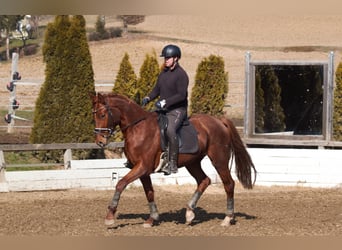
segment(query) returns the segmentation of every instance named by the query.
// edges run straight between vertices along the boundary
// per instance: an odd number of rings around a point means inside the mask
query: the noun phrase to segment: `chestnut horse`
[[[91,96],[95,123],[95,142],[102,147],[108,144],[108,139],[118,125],[124,136],[124,153],[133,167],[116,185],[114,195],[108,207],[108,211],[105,220],[106,226],[113,226],[120,197],[126,186],[139,178],[143,186],[150,210],[150,216],[144,223],[144,227],[150,227],[158,221],[159,215],[154,199],[154,191],[150,175],[157,169],[161,155],[160,135],[156,112],[147,111],[128,98],[114,93],[98,93]],[[234,191],[235,183],[230,172],[229,162],[232,155],[234,156],[237,177],[244,188],[251,189],[255,182],[256,170],[250,156],[245,147],[236,129],[231,121],[225,118],[217,118],[203,114],[191,116],[189,120],[197,130],[198,136],[199,149],[197,153],[179,155],[178,166],[184,166],[197,182],[197,187],[193,195],[187,204],[185,217],[188,224],[195,218],[194,210],[199,199],[211,182],[201,167],[201,160],[207,155],[221,178],[227,198],[226,216],[222,222],[221,226],[227,226],[234,223]],[[252,172],[254,172],[254,182],[252,178]]]

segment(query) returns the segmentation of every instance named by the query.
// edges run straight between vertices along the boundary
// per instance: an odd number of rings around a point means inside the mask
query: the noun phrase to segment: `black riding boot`
[[[177,173],[178,171],[178,165],[177,167],[178,161],[178,153],[179,149],[178,144],[178,139],[176,138],[172,144],[170,140],[169,143],[169,162],[160,170],[165,173],[163,174],[165,175],[169,175],[172,173]]]

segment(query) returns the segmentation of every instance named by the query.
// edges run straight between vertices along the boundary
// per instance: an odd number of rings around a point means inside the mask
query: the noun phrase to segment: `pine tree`
[[[333,118],[333,136],[334,140],[336,140],[341,141],[342,139],[342,62],[340,62],[336,70],[335,77],[334,101]]]
[[[146,54],[145,59],[140,69],[140,76],[138,80],[138,90],[137,88],[138,94],[138,101],[137,103],[141,104],[141,100],[149,93],[150,93],[154,86],[157,80],[158,76],[160,72],[160,67],[157,60],[155,51],[154,53],[153,51],[152,55]],[[151,110],[153,107],[153,103],[151,101],[145,108]]]
[[[123,58],[120,64],[119,70],[114,84],[113,91],[114,92],[118,94],[124,95],[133,100],[137,99],[136,98],[137,92],[137,77],[132,66],[132,65],[129,60],[129,56],[128,53],[125,53]]]
[[[224,59],[219,56],[211,55],[208,57],[203,59],[200,63],[197,69],[195,79],[195,83],[192,91],[191,98],[191,113],[206,113],[212,115],[222,115],[225,101],[228,91],[228,72],[225,72]]]

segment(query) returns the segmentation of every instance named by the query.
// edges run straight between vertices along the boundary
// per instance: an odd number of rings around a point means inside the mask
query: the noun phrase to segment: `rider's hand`
[[[148,97],[144,97],[142,100],[142,106],[143,106],[147,105],[150,101],[150,98]]]
[[[155,105],[158,109],[162,109],[166,106],[166,102],[163,98],[163,100],[157,101]]]

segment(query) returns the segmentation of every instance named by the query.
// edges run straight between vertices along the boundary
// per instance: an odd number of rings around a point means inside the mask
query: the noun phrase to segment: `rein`
[[[146,119],[146,117],[143,117],[127,125],[123,128],[121,128],[122,133],[123,132],[128,129],[128,128],[137,124]]]

